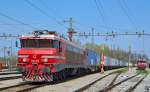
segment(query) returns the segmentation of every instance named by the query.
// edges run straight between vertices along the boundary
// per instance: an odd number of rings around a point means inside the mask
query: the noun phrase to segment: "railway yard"
[[[149,19],[150,13],[146,12],[150,10],[150,0],[85,0],[61,0],[0,0],[0,92],[150,92],[150,51],[149,46],[150,38],[150,21]]]
[[[22,75],[18,74],[11,74],[9,73],[4,75],[0,75],[0,92],[43,92],[41,91],[46,92],[150,92],[150,81],[147,81],[150,79],[149,70],[143,71],[136,70],[136,68],[133,68],[129,70],[127,68],[123,68],[121,69],[117,69],[106,71],[104,72],[106,73],[97,73],[89,74],[78,77],[71,77],[64,80],[53,83],[37,82],[31,83],[27,82],[23,82],[20,76]]]

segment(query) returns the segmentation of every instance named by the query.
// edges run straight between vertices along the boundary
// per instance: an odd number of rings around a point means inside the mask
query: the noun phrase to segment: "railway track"
[[[145,78],[146,76],[147,78],[148,73],[146,74],[140,79],[139,80],[136,84],[132,86],[128,89],[124,92],[130,92],[134,91],[134,90]]]
[[[148,74],[147,72],[145,75],[140,75],[140,73],[138,73],[139,74],[133,75],[134,76],[129,77],[115,84],[108,87],[107,88],[105,91],[101,90],[100,92],[109,92],[110,90],[111,92],[116,92],[117,90],[113,90],[116,89],[116,87],[120,86],[121,91],[124,86],[125,89],[124,89],[124,92],[132,92],[138,86]],[[134,83],[135,81],[134,82],[131,82],[131,80],[136,80],[136,83]],[[129,83],[132,83],[129,85]],[[127,83],[128,81],[129,83]],[[123,84],[125,84],[123,85]],[[128,88],[126,89],[126,88]],[[130,82],[129,81],[130,81]],[[119,90],[118,91],[119,91]]]
[[[43,87],[49,85],[55,85],[53,84],[57,85],[57,84],[62,82],[74,80],[75,79],[80,77],[82,76],[76,76],[74,77],[70,77],[64,80],[62,80],[55,82],[48,82],[50,83],[46,82],[36,82],[32,83],[28,82],[23,82],[19,84],[14,85],[2,88],[0,88],[0,92],[10,92],[8,91],[13,92],[27,92],[37,88]]]
[[[15,74],[21,74],[18,72],[1,72],[0,75],[4,75]]]
[[[117,72],[113,72],[106,75],[98,79],[87,85],[75,91],[76,92],[81,92],[85,91],[89,88],[96,83],[109,76],[115,74],[115,76],[109,85],[109,86],[112,85],[117,78],[121,73],[122,72],[115,71]],[[104,90],[105,90],[105,89],[104,88]]]
[[[57,85],[59,83],[64,82],[71,81],[77,78],[80,78],[81,76],[77,77],[74,77],[68,78],[64,80],[59,81],[55,83],[37,83],[39,82],[35,83],[23,82],[18,84],[14,84],[14,85],[2,88],[0,88],[0,92],[10,92],[8,91],[13,92],[26,92],[27,90],[27,92],[32,90],[38,88],[49,85],[53,85],[53,84]],[[117,72],[112,72],[107,75],[105,76],[110,76],[108,75],[113,74]]]
[[[10,92],[8,91],[13,92],[23,92],[30,91],[37,88],[43,87],[43,86],[56,84],[57,86],[57,84],[62,82],[74,80],[76,78],[82,77],[80,76],[73,76],[75,77],[71,77],[64,79],[66,80],[59,80],[61,81],[47,83],[45,82],[46,83],[42,82],[36,82],[32,83],[28,82],[24,82],[17,84],[15,84],[11,86],[0,88],[0,92]],[[0,79],[2,80],[4,80],[2,79],[7,80],[7,77],[6,79],[4,78]],[[83,75],[81,76],[85,76],[87,75]],[[91,74],[93,74],[92,72]]]
[[[112,78],[111,82],[107,82],[110,84],[105,85],[107,84],[103,83],[102,79],[106,78],[107,77],[111,75],[107,75],[89,84],[75,91],[76,92],[88,92],[89,91],[90,92],[93,86],[94,92],[96,88],[97,89],[97,88],[101,90],[97,90],[95,91],[98,92],[110,92],[108,91],[113,92],[119,92],[115,90],[115,91],[111,89],[115,89],[116,87],[121,85],[122,84],[134,79],[135,80],[136,79],[137,80],[136,83],[135,83],[132,85],[125,85],[125,89],[126,88],[124,92],[132,92],[144,79],[148,74],[149,73],[144,73],[146,74],[142,75],[139,73],[136,74],[124,79],[120,81],[115,83],[116,80],[121,73],[117,73],[113,79]],[[97,86],[96,84],[98,81],[100,85],[100,81],[102,84],[101,86]],[[106,87],[103,87],[103,89],[101,89],[102,87],[101,88],[102,85]],[[105,81],[110,81],[106,79],[105,79]],[[127,86],[129,87],[126,87]]]
[[[55,85],[53,84],[58,85],[56,84],[60,83],[73,80],[77,78],[80,78],[81,76],[73,76],[75,77],[71,77],[64,79],[66,80],[59,80],[61,81],[47,83],[45,82],[46,83],[42,82],[44,83],[36,82],[32,83],[28,82],[23,82],[19,84],[14,85],[2,88],[0,88],[0,92],[10,92],[8,91],[13,92],[27,92],[32,90],[38,88],[49,85]],[[87,75],[81,75],[83,76],[81,77],[85,76]]]
[[[112,89],[124,82],[125,82],[139,75],[140,74],[136,74],[123,80],[115,84],[107,86],[105,89],[106,90],[101,90],[98,92],[107,92]]]
[[[11,76],[9,77],[4,77],[0,78],[0,81],[10,80],[14,79],[18,79],[22,77],[20,76]]]
[[[113,85],[116,80],[121,73],[121,72],[117,74],[116,75],[115,77],[110,84],[102,90],[99,92],[105,92],[109,86]]]
[[[47,83],[34,83],[22,82],[22,83],[15,85],[7,87],[1,88],[0,87],[0,92],[20,92],[29,91],[29,90],[41,87],[48,85]]]
[[[148,75],[148,73],[145,74],[143,75],[141,75],[139,74],[137,76],[130,79],[119,84],[119,85],[115,85],[110,89],[112,92],[115,92],[117,89],[119,92],[120,88],[125,88],[123,89],[124,90],[124,92],[131,92],[134,91],[134,90],[144,79]],[[127,85],[128,84],[128,85]],[[119,87],[118,86],[119,86]],[[118,87],[118,88],[117,87]],[[121,89],[122,90],[122,89]]]

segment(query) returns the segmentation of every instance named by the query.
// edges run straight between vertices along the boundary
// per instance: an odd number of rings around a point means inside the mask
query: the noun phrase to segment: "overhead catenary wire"
[[[130,13],[129,10],[129,9],[124,1],[123,3],[122,0],[118,0],[118,3],[123,11],[127,17],[128,19],[136,30],[138,30],[137,24],[136,23],[130,15],[132,15],[128,13]]]
[[[53,8],[48,6],[47,3],[42,0],[37,0],[39,1],[41,5],[45,7],[45,9],[49,10],[52,14],[53,12],[53,14],[55,17],[55,19],[59,19],[58,18],[61,20],[65,20],[64,19],[60,13],[58,11],[56,12],[54,8],[53,10]],[[60,24],[66,28],[65,24],[58,21]]]
[[[94,0],[94,2],[96,6],[98,12],[101,18],[102,18],[102,22],[106,25],[106,22],[103,14],[104,12],[102,5],[100,1]]]
[[[4,25],[8,26],[12,25],[10,26],[17,26],[24,25],[22,26],[27,25],[31,25],[29,24],[20,24],[8,23],[0,23],[0,25]]]
[[[23,22],[12,17],[5,14],[1,12],[0,11],[0,16],[2,16],[12,21],[19,23],[19,24],[27,26],[33,29],[38,29],[29,24],[27,24]]]
[[[104,8],[102,4],[101,0],[94,0],[97,10],[101,18],[103,23],[104,23],[105,27],[107,30],[112,31],[112,30],[108,25],[108,23],[105,17],[106,17],[104,10]]]
[[[132,19],[133,21],[136,25],[137,26],[139,27],[139,25],[137,21],[136,20],[136,19],[131,10],[128,6],[125,0],[122,0],[122,2],[124,5],[124,6],[126,9],[128,13]]]
[[[48,6],[46,2],[43,1],[45,0],[38,0],[38,3],[39,1],[41,5],[45,7],[45,9],[49,10],[52,14],[53,13],[54,16],[57,16],[57,18],[61,19],[62,21],[63,19],[62,15],[57,11],[57,13],[54,8],[53,10],[53,8]]]
[[[96,30],[101,30],[101,28],[108,29],[112,29],[111,32],[112,30],[121,31],[132,31],[132,29],[125,28],[115,27],[103,25],[98,25],[88,24],[82,23],[78,21],[74,22],[76,25],[80,25],[81,27],[90,28],[94,27]]]
[[[64,26],[63,23],[62,23],[58,21],[57,21],[56,17],[50,15],[46,12],[37,6],[33,3],[28,0],[24,0],[25,2],[38,11],[44,15],[52,19],[58,24],[62,26]]]
[[[90,33],[86,32],[82,32],[81,34],[81,32],[78,34],[73,35],[76,36],[104,36],[104,37],[108,36],[112,37],[121,36],[136,36],[141,37],[142,36],[146,36],[150,37],[150,34],[146,33],[139,32],[131,33],[126,32],[124,33],[123,33],[109,32],[111,33],[107,32],[109,33],[102,33],[98,32],[93,34],[89,32]]]

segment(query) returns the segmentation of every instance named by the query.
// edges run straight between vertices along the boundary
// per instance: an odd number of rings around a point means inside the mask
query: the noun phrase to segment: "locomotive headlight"
[[[44,58],[43,62],[44,60],[44,63],[46,63],[48,62],[48,58]]]
[[[22,61],[25,62],[28,60],[25,58],[24,57]]]

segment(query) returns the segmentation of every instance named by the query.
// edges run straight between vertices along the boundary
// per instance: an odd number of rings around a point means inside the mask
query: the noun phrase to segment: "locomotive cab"
[[[145,70],[147,65],[146,62],[146,60],[144,59],[139,59],[137,62],[137,68],[140,70]]]
[[[51,74],[56,73],[54,72],[58,71],[55,66],[57,64],[63,64],[65,60],[62,48],[63,44],[58,38],[57,40],[56,33],[51,33],[51,32],[47,34],[39,34],[41,33],[37,31],[33,33],[35,34],[31,36],[24,36],[20,37],[20,41],[21,47],[18,52],[18,67],[23,76],[23,80],[30,81],[51,81],[52,79],[52,78]]]

